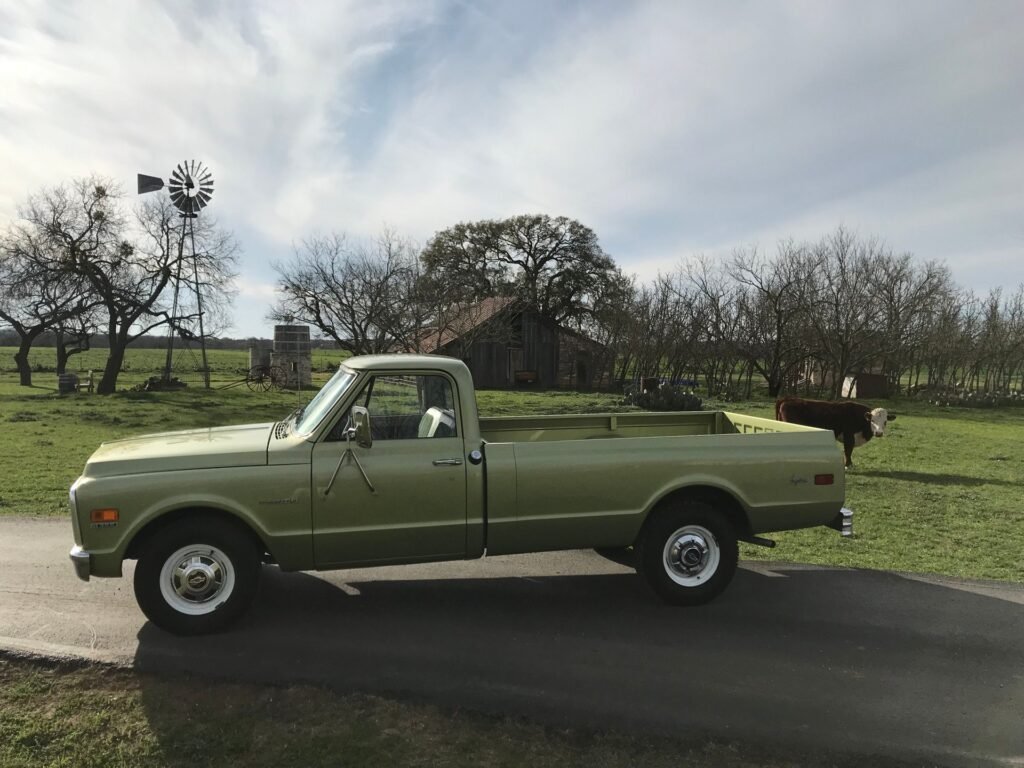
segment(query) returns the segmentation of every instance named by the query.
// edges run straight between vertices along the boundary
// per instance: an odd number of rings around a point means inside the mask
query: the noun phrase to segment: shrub
[[[638,388],[626,392],[623,404],[654,411],[693,411],[702,410],[702,399],[694,393],[683,388],[669,385],[664,385],[656,389],[642,391]]]
[[[991,392],[952,388],[922,388],[913,393],[913,398],[941,407],[958,407],[981,408],[1024,406],[1024,392],[1018,391]]]

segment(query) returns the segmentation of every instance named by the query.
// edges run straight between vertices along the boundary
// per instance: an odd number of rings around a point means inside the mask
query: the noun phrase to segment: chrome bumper
[[[90,577],[90,554],[79,546],[75,545],[70,551],[69,554],[76,576],[83,581],[89,581]]]
[[[839,512],[827,526],[833,529],[839,531],[842,537],[852,537],[853,533],[853,510],[843,507]]]

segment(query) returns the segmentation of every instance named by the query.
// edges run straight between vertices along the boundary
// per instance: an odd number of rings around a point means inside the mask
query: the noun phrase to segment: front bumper
[[[89,581],[90,577],[90,554],[79,545],[75,545],[70,551],[69,554],[76,576],[83,581]]]
[[[852,537],[853,533],[853,510],[843,507],[839,513],[828,523],[828,527],[833,529],[839,531],[842,537]]]

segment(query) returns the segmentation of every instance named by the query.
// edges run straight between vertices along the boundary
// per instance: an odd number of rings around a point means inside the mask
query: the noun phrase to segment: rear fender
[[[752,535],[752,529],[749,513],[750,507],[737,487],[717,477],[697,475],[688,477],[682,482],[673,484],[659,490],[650,500],[645,511],[644,520],[637,538],[641,537],[648,523],[660,508],[680,499],[698,499],[709,503],[728,517],[738,537],[742,538]]]

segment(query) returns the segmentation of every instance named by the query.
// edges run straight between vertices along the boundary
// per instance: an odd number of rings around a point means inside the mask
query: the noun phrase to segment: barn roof
[[[418,338],[418,352],[433,353],[461,337],[485,324],[517,301],[514,297],[489,297],[478,302],[457,307],[450,321],[443,327],[425,328]]]

